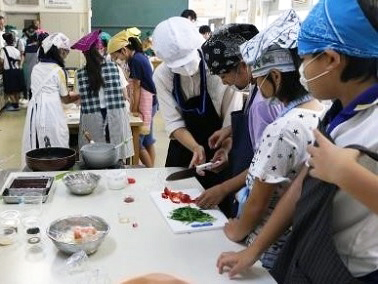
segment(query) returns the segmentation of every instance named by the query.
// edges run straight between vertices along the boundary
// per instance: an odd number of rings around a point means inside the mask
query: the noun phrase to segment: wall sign
[[[45,7],[48,8],[72,8],[72,0],[45,0]]]

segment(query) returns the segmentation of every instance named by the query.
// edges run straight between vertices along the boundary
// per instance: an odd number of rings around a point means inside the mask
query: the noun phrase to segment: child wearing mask
[[[223,253],[216,263],[221,273],[226,266],[231,268],[229,275],[233,276],[251,266],[267,248],[291,225],[293,230],[271,272],[278,283],[378,283],[378,241],[377,237],[378,229],[377,204],[378,192],[367,184],[340,183],[338,177],[328,178],[323,174],[318,174],[319,163],[316,148],[310,147],[309,151],[314,156],[309,164],[316,167],[309,172],[321,179],[306,177],[308,169],[304,169],[279,203],[268,221],[251,247],[238,253]],[[312,10],[302,25],[298,42],[298,50],[303,59],[301,79],[302,83],[316,98],[336,100],[320,124],[320,130],[338,146],[359,145],[362,153],[358,160],[359,165],[356,170],[359,179],[368,172],[370,178],[378,172],[377,160],[378,144],[376,129],[378,114],[378,79],[377,74],[378,44],[377,37],[378,23],[377,18],[378,6],[376,1],[364,0],[355,0],[346,2],[339,0],[321,0]],[[324,145],[322,137],[318,135],[320,150]],[[343,12],[338,8],[344,4]],[[336,182],[335,186],[327,182]]]

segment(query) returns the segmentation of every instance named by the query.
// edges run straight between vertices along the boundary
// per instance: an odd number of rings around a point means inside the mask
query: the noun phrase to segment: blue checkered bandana
[[[357,0],[320,0],[316,6],[311,10],[301,27],[298,39],[298,51],[299,55],[313,54],[328,49],[334,50],[346,55],[364,58],[378,58],[378,33],[366,17],[357,2]]]

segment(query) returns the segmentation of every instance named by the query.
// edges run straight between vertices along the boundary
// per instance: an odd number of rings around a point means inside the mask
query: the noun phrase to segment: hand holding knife
[[[210,170],[215,166],[216,166],[218,162],[209,162],[204,164],[198,165],[192,168],[176,172],[170,175],[166,178],[167,181],[171,181],[184,179],[194,177],[196,174],[201,175],[205,175],[204,171],[206,170]]]

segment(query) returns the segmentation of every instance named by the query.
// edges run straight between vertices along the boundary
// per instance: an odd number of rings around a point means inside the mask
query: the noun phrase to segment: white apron
[[[33,93],[28,105],[23,136],[22,158],[22,169],[25,165],[25,154],[29,151],[37,148],[37,139],[38,137],[39,148],[45,147],[44,142],[44,137],[48,135],[52,147],[62,147],[69,148],[69,132],[61,100],[59,93],[51,93],[44,91],[44,85],[56,75],[59,71],[61,67],[55,67],[48,75],[37,91]]]

